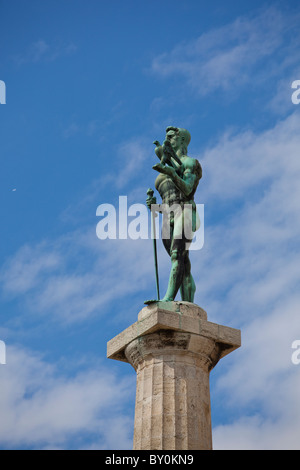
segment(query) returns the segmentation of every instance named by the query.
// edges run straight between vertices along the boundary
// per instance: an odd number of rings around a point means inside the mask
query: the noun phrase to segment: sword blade
[[[152,231],[153,243],[154,257],[155,273],[156,283],[157,297],[159,301],[160,299],[159,283],[158,266],[157,250],[156,237],[156,232],[155,219],[155,215],[154,211],[151,210],[152,218]]]

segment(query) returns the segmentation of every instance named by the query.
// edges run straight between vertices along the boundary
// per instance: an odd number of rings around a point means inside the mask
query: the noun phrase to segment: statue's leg
[[[169,217],[170,216],[165,215],[163,218],[162,233],[161,231],[162,240],[164,247],[166,250],[169,256],[171,256],[171,247],[173,238],[174,228],[174,219]]]
[[[166,230],[162,229],[162,239],[164,247],[166,250],[169,256],[171,257],[171,248],[173,236],[173,226],[174,224],[167,220],[166,222],[165,219],[163,223],[164,223],[168,224]],[[148,304],[153,303],[158,301],[158,299],[150,299],[152,300],[147,300],[143,303]],[[165,299],[160,299],[163,300]]]
[[[172,240],[170,239],[162,239],[164,247],[167,252],[170,257],[171,255],[171,246]]]
[[[174,300],[179,289],[182,283],[184,271],[184,255],[181,250],[175,249],[171,249],[171,269],[167,291],[162,301],[172,301]]]
[[[196,286],[193,277],[191,273],[191,263],[189,257],[189,252],[187,251],[185,256],[184,263],[184,272],[181,286],[180,287],[181,297],[183,301],[193,302],[196,289]]]
[[[172,234],[172,238],[170,247],[171,265],[171,271],[170,273],[167,291],[162,301],[173,301],[175,298],[179,290],[182,283],[184,272],[184,262],[186,254],[185,241],[182,232],[182,214],[180,210],[177,215],[175,212],[174,221],[174,225]]]
[[[189,256],[189,247],[192,242],[194,234],[193,229],[193,214],[189,206],[185,206],[183,214],[184,221],[184,225],[183,238],[185,248],[184,267],[184,272],[180,289],[181,293],[182,300],[190,302],[193,302],[196,289],[195,283],[191,273],[191,264]]]

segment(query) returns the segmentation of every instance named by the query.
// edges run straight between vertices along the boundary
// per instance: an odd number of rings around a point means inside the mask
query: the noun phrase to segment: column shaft
[[[137,372],[137,384],[134,439],[134,450],[187,450],[212,449],[209,377],[209,373],[212,363],[211,355],[216,350],[213,342],[199,336],[168,330],[163,330],[139,338],[128,345],[125,352],[127,358]]]

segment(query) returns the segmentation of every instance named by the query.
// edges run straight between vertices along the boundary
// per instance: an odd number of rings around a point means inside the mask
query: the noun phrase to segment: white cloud
[[[240,17],[231,23],[203,34],[193,41],[178,44],[174,49],[155,58],[152,64],[152,71],[159,76],[166,77],[173,76],[177,74],[184,76],[187,82],[191,87],[202,95],[213,92],[217,89],[227,90],[226,93],[238,91],[242,85],[250,84],[253,80],[256,86],[261,82],[267,82],[270,77],[280,75],[284,70],[297,65],[297,50],[300,39],[296,27],[299,20],[298,14],[283,13],[273,6],[263,10],[259,10],[256,15]]]
[[[5,292],[9,294],[22,294],[35,287],[39,283],[41,282],[41,277],[58,268],[61,263],[61,259],[58,253],[54,250],[47,252],[43,244],[39,244],[35,249],[27,245],[22,247],[16,254],[5,263],[0,272],[0,282],[2,285]]]
[[[291,291],[298,281],[297,264],[297,256],[299,249],[297,242],[300,234],[300,223],[298,213],[300,165],[298,150],[300,145],[299,132],[300,118],[294,113],[272,129],[259,133],[247,132],[234,136],[226,136],[213,148],[207,151],[201,160],[204,174],[201,189],[202,202],[210,202],[206,206],[207,217],[212,203],[215,208],[220,207],[220,217],[211,227],[206,222],[205,245],[200,255],[204,266],[213,267],[205,271],[205,277],[199,269],[201,294],[208,299],[214,299],[216,290],[230,299],[231,308],[237,309],[244,320],[249,310],[249,305],[255,307],[253,315],[258,314],[258,308],[268,308],[269,303],[279,300],[283,293]],[[212,300],[216,308],[224,299],[217,304]]]
[[[4,297],[19,299],[22,305],[22,312],[25,306],[27,314],[47,315],[63,324],[81,321],[95,314],[104,314],[110,303],[140,292],[141,297],[146,292],[149,279],[153,279],[154,286],[152,240],[99,240],[96,235],[96,227],[97,219],[94,227],[86,227],[79,231],[72,232],[54,241],[46,241],[36,246],[21,248],[14,256],[7,260],[1,271],[0,281]],[[141,303],[146,299],[141,298]]]
[[[299,114],[295,112],[276,124],[274,128],[268,129],[260,133],[255,133],[249,130],[235,134],[226,133],[214,147],[207,150],[201,159],[205,168],[204,179],[204,190],[208,195],[219,198],[242,199],[249,195],[250,190],[254,191],[264,183],[266,191],[272,183],[275,189],[279,181],[287,182],[288,177],[292,178],[289,183],[295,180],[295,173],[300,171],[297,150],[299,143]],[[289,205],[289,201],[285,196],[282,200]],[[283,188],[279,188],[279,195]],[[289,188],[288,184],[285,189]]]
[[[21,65],[31,63],[37,63],[41,61],[45,61],[49,62],[53,61],[62,56],[67,56],[72,54],[76,52],[77,48],[73,43],[61,44],[56,43],[51,45],[44,40],[40,39],[30,44],[23,53],[15,56],[14,59],[17,65]]]
[[[73,122],[67,126],[63,131],[63,137],[67,139],[75,135],[80,131],[80,126],[75,122]]]
[[[299,338],[299,295],[288,303],[284,303],[264,318],[255,320],[249,327],[244,329],[244,340],[242,349],[235,353],[240,357],[231,363],[227,373],[220,379],[215,397],[216,400],[223,400],[227,405],[227,412],[238,413],[240,417],[228,423],[216,426],[213,431],[214,443],[214,449],[251,449],[284,450],[299,449],[299,426],[300,412],[298,394],[300,383],[299,366],[292,364],[291,357],[293,350],[291,349],[292,341]]]
[[[275,422],[267,419],[263,419],[259,416],[243,418],[228,426],[218,426],[214,431],[214,450],[299,450],[299,436],[297,424],[291,420],[288,424],[283,421]]]
[[[106,175],[106,179],[112,183],[118,190],[121,190],[133,181],[137,181],[139,176],[144,173],[145,164],[147,161],[156,163],[153,157],[153,152],[151,152],[152,148],[149,146],[149,142],[146,142],[142,139],[134,139],[134,140],[125,142],[118,147],[116,158],[115,174]],[[146,150],[150,148],[150,151]]]
[[[74,376],[60,375],[56,368],[32,352],[15,347],[9,346],[7,352],[7,365],[0,368],[1,397],[0,404],[0,442],[2,446],[12,448],[21,448],[26,445],[35,448],[49,448],[62,447],[67,448],[75,444],[84,446],[85,436],[95,435],[94,448],[115,449],[127,448],[131,445],[132,435],[132,417],[125,412],[126,403],[134,396],[134,376],[123,379],[118,378],[111,372],[102,366],[95,368],[88,368]],[[108,427],[115,427],[114,438],[112,441],[107,433]]]

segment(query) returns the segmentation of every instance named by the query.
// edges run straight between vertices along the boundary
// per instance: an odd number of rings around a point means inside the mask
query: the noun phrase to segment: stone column
[[[220,325],[208,322],[206,312],[196,305],[186,302],[158,302],[146,307],[139,313],[137,322],[108,343],[108,357],[130,363],[137,372],[137,381],[134,433],[134,450],[212,450],[212,441],[209,373],[221,358],[241,345],[240,331]]]

